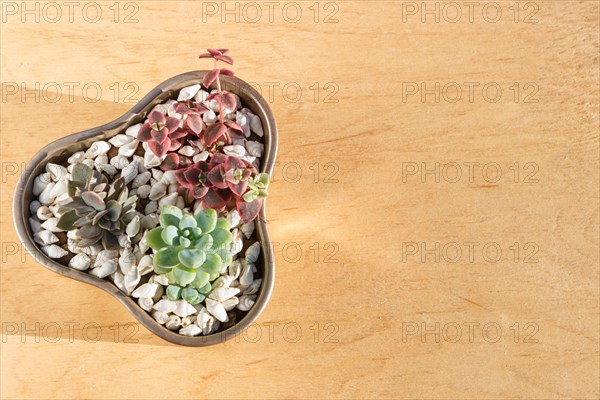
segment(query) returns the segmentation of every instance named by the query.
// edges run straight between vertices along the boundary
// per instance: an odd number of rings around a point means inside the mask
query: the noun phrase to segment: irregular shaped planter
[[[35,155],[29,163],[30,168],[23,172],[15,191],[13,202],[13,214],[14,222],[19,238],[29,253],[40,263],[47,268],[62,275],[99,287],[112,295],[124,305],[141,324],[160,337],[173,343],[190,346],[203,346],[215,344],[232,338],[257,319],[266,306],[272,292],[274,281],[274,266],[273,253],[265,221],[265,204],[255,222],[257,235],[261,245],[261,255],[257,262],[258,274],[263,280],[256,302],[246,315],[234,325],[225,330],[204,336],[188,337],[171,331],[154,320],[147,312],[140,308],[134,299],[121,291],[111,282],[61,264],[46,256],[35,241],[28,220],[30,216],[29,205],[33,197],[32,190],[34,178],[43,171],[47,162],[62,162],[74,153],[87,147],[97,140],[105,140],[124,131],[127,127],[144,121],[150,110],[156,105],[176,96],[180,89],[200,82],[207,71],[193,71],[176,76],[162,83],[148,94],[128,112],[119,118],[107,124],[62,138],[46,146]],[[254,114],[258,115],[263,125],[265,150],[260,171],[270,175],[275,161],[277,146],[277,129],[272,112],[263,97],[247,83],[236,77],[223,76],[221,82],[224,89],[236,94],[241,98],[246,107],[250,108]]]

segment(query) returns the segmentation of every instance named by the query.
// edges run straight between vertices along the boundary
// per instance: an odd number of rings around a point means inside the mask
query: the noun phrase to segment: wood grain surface
[[[595,399],[599,397],[599,5],[598,1],[464,2],[413,1],[173,2],[1,2],[1,245],[1,398],[262,398]],[[39,148],[60,137],[108,122],[122,114],[157,84],[181,72],[210,67],[195,58],[206,47],[231,47],[238,76],[260,88],[275,112],[280,132],[280,148],[266,209],[278,267],[274,294],[260,320],[236,339],[210,348],[186,348],[164,342],[139,325],[114,298],[96,288],[51,273],[23,251],[12,225],[12,193],[20,173]]]

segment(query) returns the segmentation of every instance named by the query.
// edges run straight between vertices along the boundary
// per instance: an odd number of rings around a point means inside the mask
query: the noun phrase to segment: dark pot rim
[[[168,329],[154,320],[150,314],[141,308],[133,298],[120,291],[111,281],[93,276],[86,272],[79,271],[59,263],[45,255],[34,241],[29,222],[29,205],[32,198],[32,187],[34,178],[45,169],[45,165],[50,161],[82,149],[94,141],[109,138],[121,132],[127,127],[142,121],[148,113],[155,105],[173,97],[181,88],[201,82],[203,76],[210,71],[202,70],[189,72],[175,76],[162,83],[152,90],[126,113],[113,121],[106,124],[61,138],[43,147],[31,160],[19,180],[15,190],[13,201],[13,217],[16,231],[27,252],[45,267],[61,275],[96,286],[114,296],[146,328],[163,339],[176,344],[191,346],[206,346],[216,344],[232,338],[255,321],[265,308],[273,290],[275,270],[273,252],[266,225],[266,201],[255,222],[256,230],[261,246],[261,255],[257,267],[262,269],[262,284],[254,305],[242,319],[227,329],[210,335],[190,337],[181,335]],[[224,76],[221,80],[223,88],[240,96],[246,107],[259,116],[263,125],[265,150],[262,159],[261,171],[271,175],[277,151],[277,127],[271,110],[264,98],[251,85],[236,77]]]

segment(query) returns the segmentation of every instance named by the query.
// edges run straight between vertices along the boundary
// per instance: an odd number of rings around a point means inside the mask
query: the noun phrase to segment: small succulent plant
[[[230,264],[232,257],[229,249],[229,245],[233,239],[227,219],[223,218],[218,218],[215,210],[209,209],[202,210],[194,216],[186,214],[179,208],[174,206],[164,206],[159,214],[160,226],[149,231],[146,238],[148,244],[155,252],[154,259],[154,271],[160,274],[166,274],[170,284],[184,288],[189,286],[195,289],[201,289],[210,281],[211,274],[219,274],[223,267]]]
[[[155,111],[151,112],[147,121],[141,127],[137,136],[138,140],[142,142],[147,142],[150,149],[156,156],[161,157],[165,155],[169,151],[175,151],[182,145],[180,139],[187,135],[186,131],[179,129],[179,120],[165,115],[156,109]]]
[[[246,193],[242,196],[244,200],[249,203],[253,202],[257,199],[265,199],[268,195],[267,190],[269,182],[269,177],[267,173],[261,173],[257,175],[248,179],[248,189]]]
[[[252,164],[235,157],[231,157],[221,153],[216,153],[211,159],[209,163],[203,162],[198,162],[186,168],[178,169],[175,174],[183,194],[189,202],[194,198],[201,199],[204,207],[219,210],[225,207],[233,198],[242,221],[246,223],[256,218],[262,206],[262,200],[267,197],[267,191],[269,180],[268,174],[263,173],[259,174]]]
[[[205,105],[200,102],[190,101],[186,102],[181,102],[174,105],[174,111],[179,114],[186,116],[183,127],[187,130],[187,132],[196,136],[200,136],[201,132],[206,127],[201,116],[210,110]]]
[[[135,209],[137,196],[128,196],[128,190],[122,177],[116,179],[110,186],[106,177],[102,174],[81,163],[73,165],[72,179],[68,181],[68,192],[70,196],[70,201],[60,207],[59,212],[62,214],[57,224],[58,228],[68,231],[77,229],[78,247],[84,247],[89,246],[101,241],[105,249],[111,250],[119,248],[118,236],[124,233],[127,226],[137,214]]]
[[[206,128],[201,136],[201,140],[205,146],[209,147],[213,145],[222,138],[225,143],[231,143],[232,138],[243,138],[243,128],[235,122],[230,120],[225,120],[225,109],[230,110],[235,110],[237,103],[235,96],[221,87],[220,75],[234,76],[234,72],[228,69],[221,68],[217,68],[217,62],[220,61],[233,66],[234,60],[228,55],[229,49],[207,49],[207,53],[203,53],[198,57],[202,59],[206,58],[214,60],[214,68],[203,77],[202,84],[208,90],[215,81],[218,91],[208,96],[206,100],[215,100],[219,105],[219,120]]]

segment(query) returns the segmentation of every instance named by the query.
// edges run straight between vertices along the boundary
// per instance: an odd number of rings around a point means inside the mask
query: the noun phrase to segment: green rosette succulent
[[[189,289],[203,289],[213,276],[218,276],[222,269],[231,263],[232,258],[229,246],[233,239],[229,224],[225,218],[218,218],[215,210],[209,209],[203,210],[195,215],[184,214],[180,208],[173,206],[164,206],[161,210],[159,218],[160,226],[149,231],[146,237],[147,243],[156,252],[153,258],[154,271],[159,274],[166,274],[170,284],[175,286],[171,290],[172,297],[186,296],[191,299],[195,299],[195,295]],[[178,294],[175,285],[181,289]],[[198,295],[204,294],[200,291],[196,291]]]
[[[119,249],[118,236],[124,233],[127,226],[136,215],[136,206],[137,196],[128,196],[128,190],[122,177],[117,179],[109,185],[108,180],[104,175],[82,163],[74,164],[71,178],[68,182],[68,193],[71,199],[59,208],[61,215],[57,225],[61,229],[68,231],[77,229],[78,247],[84,247],[89,246],[101,241],[105,249]]]

